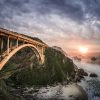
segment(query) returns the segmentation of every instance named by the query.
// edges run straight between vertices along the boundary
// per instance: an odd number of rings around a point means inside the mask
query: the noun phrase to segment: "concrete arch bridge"
[[[12,56],[20,50],[26,47],[31,47],[34,51],[39,62],[42,63],[44,62],[44,54],[45,48],[49,47],[45,44],[41,42],[34,40],[28,36],[27,36],[20,34],[19,34],[16,32],[9,31],[5,29],[0,28],[0,71],[9,60]]]

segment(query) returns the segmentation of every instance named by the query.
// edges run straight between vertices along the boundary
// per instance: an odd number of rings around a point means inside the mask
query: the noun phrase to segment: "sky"
[[[88,48],[89,50],[89,52],[93,52],[97,53],[98,51],[100,54],[100,0],[0,0],[0,27],[4,28],[21,33],[35,37],[37,37],[41,39],[45,42],[50,46],[58,46],[65,50],[64,51],[68,53],[72,53],[77,52],[77,51],[80,46],[84,46]]]

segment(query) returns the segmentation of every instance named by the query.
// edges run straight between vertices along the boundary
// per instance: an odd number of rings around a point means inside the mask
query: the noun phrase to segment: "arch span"
[[[33,48],[36,55],[40,63],[44,62],[42,61],[42,57],[39,51],[34,45],[30,44],[24,44],[20,46],[19,46],[10,52],[9,55],[6,56],[0,63],[0,71],[9,60],[13,55],[23,48],[28,47],[32,47]]]

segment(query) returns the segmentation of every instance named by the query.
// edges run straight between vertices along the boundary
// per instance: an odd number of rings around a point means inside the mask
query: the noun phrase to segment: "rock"
[[[62,97],[68,97],[68,98],[64,98],[64,100],[88,100],[88,98],[86,93],[82,87],[76,84],[68,85],[67,88],[63,88],[64,89],[64,91],[67,91],[62,93]],[[63,91],[63,90],[62,91]]]
[[[88,73],[83,70],[84,69],[79,69],[79,75],[86,76],[88,76]]]
[[[74,79],[74,82],[81,82],[81,81],[80,77],[78,77]]]
[[[84,76],[82,75],[78,76],[81,78],[79,79],[84,79]]]
[[[88,76],[93,77],[98,77],[98,75],[94,73],[92,73]]]
[[[86,72],[82,73],[85,75],[83,76],[88,76],[88,73]]]
[[[75,78],[73,77],[74,78],[74,82],[80,82],[82,80],[80,79],[84,79],[84,76],[88,76],[88,73],[86,72],[82,69],[78,69],[78,72],[76,72]]]

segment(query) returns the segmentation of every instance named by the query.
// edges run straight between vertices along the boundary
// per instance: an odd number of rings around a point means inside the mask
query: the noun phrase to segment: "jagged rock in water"
[[[94,73],[90,73],[90,75],[88,76],[93,77],[98,77],[98,75]]]
[[[88,76],[88,73],[83,70],[84,69],[79,69],[79,74],[83,76]]]

